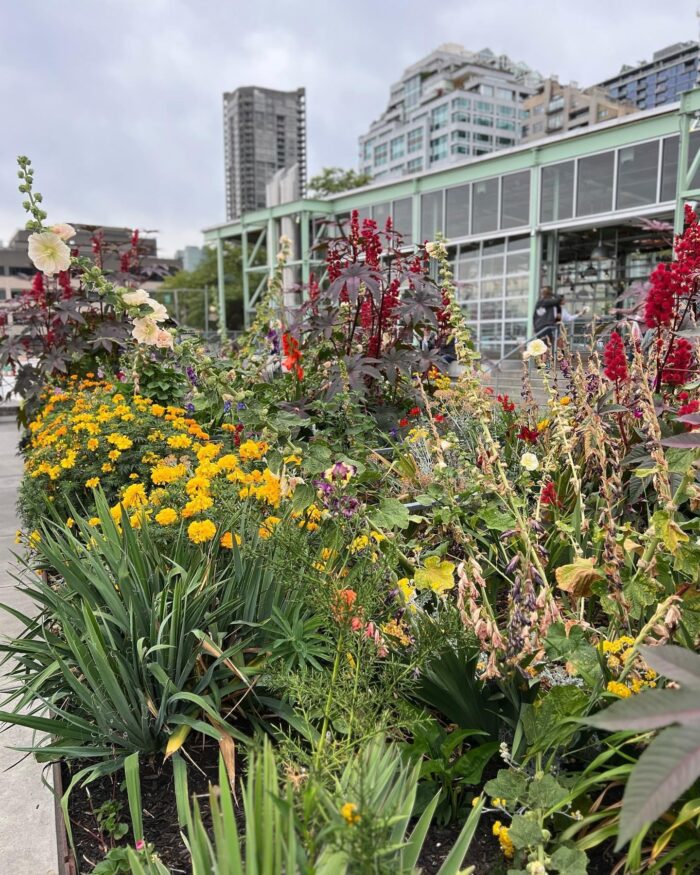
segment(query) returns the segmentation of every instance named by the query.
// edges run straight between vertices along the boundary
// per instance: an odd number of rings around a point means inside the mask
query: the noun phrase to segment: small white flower
[[[149,293],[143,289],[138,289],[134,291],[125,291],[121,297],[122,302],[127,306],[138,306],[149,303],[151,301]]]
[[[538,357],[547,352],[548,348],[547,344],[541,338],[536,338],[528,343],[523,358]]]
[[[51,226],[50,230],[65,242],[75,236],[77,232],[75,228],[69,224],[65,223],[61,223]]]
[[[521,466],[528,471],[534,471],[538,468],[539,464],[538,458],[533,452],[527,452],[522,455],[520,461]]]
[[[445,245],[442,241],[426,242],[426,251],[429,256],[434,258],[438,258],[447,254],[447,249]]]
[[[165,329],[159,329],[158,333],[155,340],[155,345],[160,348],[167,348],[172,349],[174,345],[174,338],[172,333]]]
[[[31,261],[38,270],[50,276],[69,269],[71,261],[70,252],[68,247],[59,236],[51,231],[31,234],[28,239],[28,254]]]
[[[158,336],[161,330],[155,320],[149,317],[142,317],[134,320],[134,326],[132,334],[138,343],[151,345],[155,343]]]

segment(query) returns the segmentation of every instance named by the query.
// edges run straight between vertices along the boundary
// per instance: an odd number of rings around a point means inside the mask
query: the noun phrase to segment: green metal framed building
[[[482,355],[497,360],[522,344],[529,336],[534,305],[542,284],[550,284],[566,297],[566,308],[600,318],[638,281],[643,280],[658,259],[669,254],[669,227],[682,228],[684,203],[700,199],[700,88],[685,92],[677,103],[482,156],[451,168],[407,176],[322,199],[305,199],[247,213],[238,220],[205,229],[205,242],[218,247],[220,303],[224,294],[223,243],[232,240],[242,245],[245,318],[248,324],[274,264],[280,235],[287,234],[294,244],[285,279],[287,287],[305,288],[312,271],[319,272],[318,245],[357,209],[362,217],[372,216],[382,228],[389,214],[408,247],[442,232],[448,240],[460,301]],[[262,246],[267,251],[267,265],[255,265]]]

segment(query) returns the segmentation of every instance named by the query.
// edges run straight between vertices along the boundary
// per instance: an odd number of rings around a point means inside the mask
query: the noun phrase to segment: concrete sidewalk
[[[0,734],[0,872],[10,875],[56,875],[58,858],[54,814],[54,801],[51,792],[42,782],[42,766],[29,757],[18,762],[23,755],[8,748],[31,744],[32,730],[14,727]],[[15,536],[18,525],[15,512],[16,492],[21,479],[22,461],[17,455],[18,431],[13,420],[0,420],[0,601],[29,614],[33,611],[32,603],[18,591],[10,574],[13,564],[12,553],[15,549]],[[0,637],[14,636],[21,631],[21,624],[9,614],[0,611]],[[44,774],[50,778],[50,769]]]

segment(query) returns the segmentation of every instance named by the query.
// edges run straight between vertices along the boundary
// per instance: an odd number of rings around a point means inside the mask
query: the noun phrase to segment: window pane
[[[501,228],[510,228],[529,224],[530,186],[530,170],[507,175],[502,178],[502,187]]]
[[[413,237],[412,230],[412,198],[409,197],[394,201],[393,208],[393,221],[395,230],[399,232],[403,238],[403,244],[411,245]]]
[[[541,181],[541,197],[540,220],[544,222],[548,222],[571,218],[573,213],[573,199],[574,161],[569,161],[563,163],[543,167]]]
[[[609,212],[612,206],[613,177],[614,173],[614,153],[611,151],[579,159],[578,166],[577,205],[577,216]]]
[[[473,202],[472,211],[472,233],[477,234],[496,230],[498,213],[498,178],[493,178],[474,183],[472,187],[472,198]]]
[[[617,209],[625,209],[655,202],[658,173],[658,158],[659,142],[649,142],[626,147],[619,150],[618,159]]]
[[[443,193],[441,189],[440,191],[427,193],[421,196],[421,241],[434,241],[437,231],[444,231],[442,217],[442,197]]]
[[[470,196],[469,185],[464,185],[446,190],[446,237],[453,238],[467,236],[469,232],[469,216]]]
[[[664,139],[662,145],[663,150],[662,161],[661,194],[661,202],[674,200],[676,196],[679,143],[679,137],[675,136]]]
[[[372,218],[376,221],[378,230],[382,231],[385,227],[387,218],[391,215],[391,203],[385,203],[374,205],[372,209]]]
[[[700,148],[700,131],[694,131],[689,134],[688,151],[688,168],[689,170],[698,151]],[[690,189],[700,188],[700,169],[699,167],[690,183]]]

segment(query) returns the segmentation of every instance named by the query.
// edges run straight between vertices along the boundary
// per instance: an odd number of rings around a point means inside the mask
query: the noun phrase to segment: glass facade
[[[576,216],[583,216],[607,212],[611,211],[613,200],[613,184],[615,157],[613,150],[585,157],[578,160],[578,173],[576,211]]]

